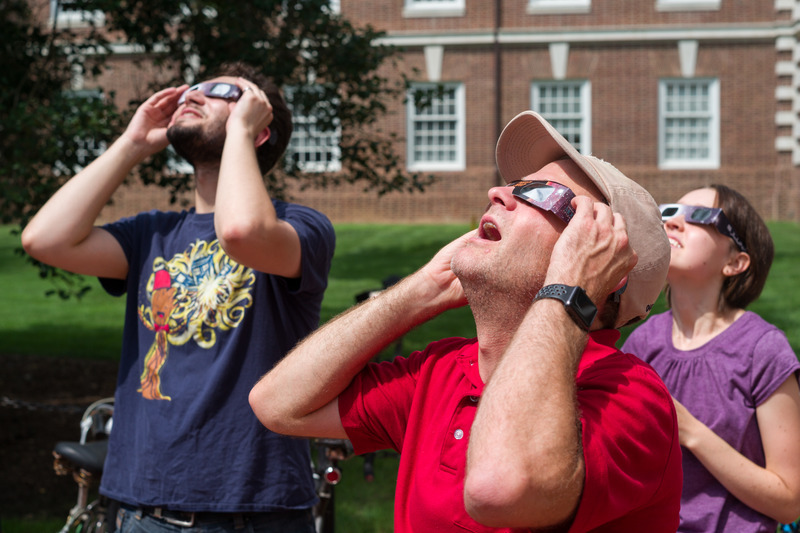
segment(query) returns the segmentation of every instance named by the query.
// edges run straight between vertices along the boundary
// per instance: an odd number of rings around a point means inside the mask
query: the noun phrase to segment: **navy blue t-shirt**
[[[247,402],[252,385],[317,325],[335,244],[334,228],[325,216],[310,208],[273,200],[278,216],[293,225],[301,239],[302,273],[298,280],[260,273],[235,262],[224,253],[215,235],[213,213],[151,211],[104,226],[122,245],[130,265],[127,280],[100,279],[105,289],[113,295],[127,294],[124,338],[117,386],[114,422],[101,488],[103,494],[126,503],[192,511],[249,512],[307,508],[315,503],[307,440],[275,435],[260,424]]]

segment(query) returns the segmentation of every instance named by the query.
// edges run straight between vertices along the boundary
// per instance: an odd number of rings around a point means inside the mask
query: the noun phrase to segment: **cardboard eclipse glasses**
[[[553,213],[567,224],[574,215],[574,211],[570,204],[575,195],[572,190],[562,184],[552,181],[526,180],[518,180],[507,183],[507,187],[513,187],[512,195],[527,203],[536,207]]]
[[[235,85],[222,82],[203,82],[192,86],[182,93],[178,101],[178,106],[185,102],[187,94],[192,91],[198,90],[208,97],[236,101],[242,96],[242,89]]]
[[[662,223],[677,216],[682,215],[687,223],[706,225],[712,225],[723,235],[731,238],[742,253],[747,251],[743,241],[736,233],[732,225],[725,215],[722,209],[702,206],[693,206],[674,203],[676,204],[662,204],[658,206],[662,217]]]
[[[200,90],[206,97],[229,100],[234,102],[240,99],[244,91],[236,85],[223,82],[203,82],[192,86],[182,93],[178,100],[177,104],[180,105],[185,102],[187,94],[191,91]],[[277,132],[271,127],[268,128],[270,134],[267,141],[271,145],[275,145],[277,141]]]

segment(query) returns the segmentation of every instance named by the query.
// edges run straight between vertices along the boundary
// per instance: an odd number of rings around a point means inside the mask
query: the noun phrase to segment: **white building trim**
[[[424,47],[424,53],[427,77],[429,82],[437,82],[441,81],[441,77],[443,58],[444,47],[440,45],[430,45]]]
[[[711,42],[716,41],[734,42],[738,41],[751,42],[766,41],[773,42],[782,37],[793,37],[800,29],[793,24],[784,26],[776,26],[772,24],[746,26],[681,28],[649,28],[626,30],[596,30],[589,29],[574,32],[548,31],[542,29],[519,31],[501,31],[496,38],[501,44],[518,44],[548,45],[553,42],[580,43],[631,43],[666,42],[692,40]],[[429,45],[470,46],[495,43],[495,36],[492,32],[464,34],[408,34],[394,33],[377,40],[377,43],[405,47],[419,47]]]
[[[569,43],[550,43],[549,49],[551,64],[552,77],[557,80],[561,80],[565,79],[568,65],[569,49]]]
[[[698,41],[694,40],[682,40],[678,42],[678,48],[681,71],[682,76],[685,78],[691,78],[695,76],[695,71],[698,48]]]

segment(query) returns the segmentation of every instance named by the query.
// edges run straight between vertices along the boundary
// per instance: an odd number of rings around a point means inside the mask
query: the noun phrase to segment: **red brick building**
[[[674,201],[686,191],[709,183],[725,183],[744,193],[767,219],[800,220],[800,71],[797,29],[800,19],[800,2],[793,0],[415,0],[341,0],[337,3],[342,15],[358,25],[368,23],[387,32],[386,42],[403,47],[400,64],[420,85],[442,83],[446,90],[429,109],[419,111],[411,104],[396,101],[383,127],[401,135],[407,168],[435,174],[439,180],[424,193],[387,195],[381,198],[349,188],[297,192],[294,199],[322,210],[334,221],[404,221],[467,222],[478,217],[487,201],[485,191],[499,180],[494,165],[494,146],[501,127],[520,111],[536,108],[582,150],[607,160],[649,189],[658,202]],[[129,57],[122,52],[108,76],[122,98],[144,88],[142,76],[129,70]],[[121,193],[109,217],[119,210],[127,213],[154,202]],[[297,139],[292,149],[335,164],[335,147],[324,154],[308,154],[316,149],[308,136]]]

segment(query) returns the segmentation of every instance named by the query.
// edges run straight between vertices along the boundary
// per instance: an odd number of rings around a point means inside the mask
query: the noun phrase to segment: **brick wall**
[[[690,189],[713,183],[726,183],[746,195],[765,218],[800,220],[800,175],[789,154],[776,151],[776,137],[792,135],[791,126],[776,126],[776,112],[792,111],[792,102],[777,102],[776,86],[791,84],[791,76],[776,76],[777,61],[792,61],[792,51],[777,52],[775,40],[699,41],[695,77],[717,77],[720,87],[721,117],[721,168],[710,170],[665,171],[658,168],[658,79],[681,76],[677,41],[666,39],[616,42],[571,42],[566,78],[591,80],[593,153],[609,161],[650,190],[658,202],[674,201]],[[486,205],[486,190],[498,181],[494,165],[495,125],[495,57],[491,44],[445,46],[441,81],[464,82],[466,102],[466,171],[438,173],[437,182],[422,193],[394,193],[379,197],[374,193],[362,193],[360,186],[343,186],[326,190],[292,190],[293,199],[327,213],[334,222],[400,221],[405,222],[468,222],[476,219]],[[630,0],[593,1],[592,13],[581,15],[527,15],[524,1],[503,2],[504,31],[544,32],[577,27],[615,31],[744,24],[767,27],[788,14],[775,12],[773,0],[722,3],[720,11],[659,13],[652,7],[632,10]],[[342,2],[343,15],[357,22],[368,22],[395,35],[450,35],[490,32],[494,24],[494,3],[467,0],[465,17],[425,18],[402,18],[402,2],[393,2],[389,8],[371,0],[346,0]],[[537,44],[503,44],[502,53],[501,123],[530,107],[530,83],[536,79],[553,79],[548,41]],[[156,75],[146,67],[134,67],[130,57],[117,57],[105,79],[118,88],[117,102],[147,96],[146,81]],[[133,186],[121,191],[102,216],[108,219],[154,206],[168,207],[164,191]],[[420,81],[427,81],[422,47],[411,47],[403,55],[399,67],[408,73],[417,68]],[[405,138],[405,110],[402,102],[396,101],[380,126]],[[397,150],[404,155],[405,144]]]

